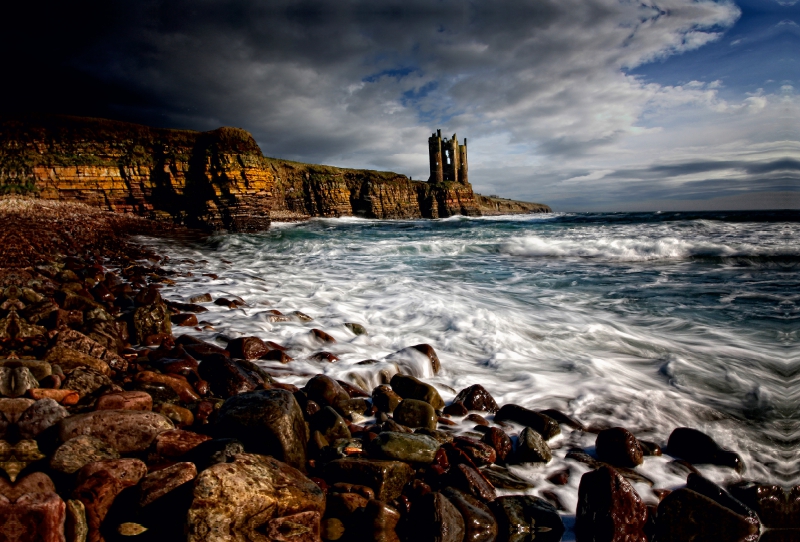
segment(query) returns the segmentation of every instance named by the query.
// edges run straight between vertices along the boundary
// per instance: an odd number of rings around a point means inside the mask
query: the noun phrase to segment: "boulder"
[[[126,453],[146,450],[160,433],[174,428],[172,422],[161,414],[150,412],[123,410],[102,410],[66,417],[57,423],[59,439],[64,442],[81,435],[86,435],[98,438],[109,444],[121,453]]]
[[[671,434],[668,441],[668,454],[683,459],[691,463],[704,464],[712,464],[730,467],[739,472],[744,472],[745,464],[739,455],[734,452],[723,449],[707,434],[692,428],[681,427],[674,430]]]
[[[64,329],[57,334],[55,344],[57,346],[64,346],[92,357],[101,360],[113,369],[123,372],[127,370],[127,361],[116,353],[89,337],[77,331],[70,329]]]
[[[440,409],[444,408],[444,402],[436,389],[429,384],[423,382],[412,376],[396,374],[391,378],[390,385],[392,390],[405,399],[415,399],[427,402],[435,409]]]
[[[639,442],[633,434],[625,428],[619,427],[613,427],[599,432],[596,441],[596,452],[599,459],[614,466],[621,467],[632,468],[642,464],[643,460],[643,450]]]
[[[561,433],[558,423],[553,418],[535,411],[513,404],[506,404],[499,410],[495,416],[495,422],[512,421],[531,428],[541,435],[546,441]]]
[[[398,423],[407,427],[414,428],[425,428],[431,430],[436,429],[438,418],[434,409],[428,402],[415,399],[403,399],[395,409],[393,413],[393,419]]]
[[[325,508],[325,497],[321,489],[298,470],[274,458],[252,454],[240,454],[235,457],[233,462],[214,465],[203,471],[197,478],[194,489],[194,497],[187,515],[187,542],[227,542],[233,540],[279,540],[283,542],[318,542],[320,535],[320,521]]]
[[[392,461],[352,458],[333,460],[324,467],[324,479],[330,483],[342,482],[370,487],[375,493],[375,498],[384,501],[390,501],[398,497],[406,483],[411,480],[414,474],[412,467],[402,461]]]
[[[49,349],[43,359],[52,364],[58,364],[66,373],[78,367],[87,367],[105,375],[109,375],[111,370],[110,366],[104,361],[63,345],[57,345]]]
[[[239,439],[248,451],[272,456],[298,469],[305,470],[306,456],[306,445],[308,441],[308,434],[302,411],[293,394],[280,388],[243,393],[227,399],[219,411],[215,430],[218,437],[229,437]]]
[[[633,488],[616,470],[605,465],[595,470],[585,473],[580,480],[575,526],[576,540],[589,542],[593,541],[648,542],[643,530],[648,518],[647,507]]]
[[[482,385],[476,384],[460,391],[453,402],[461,402],[469,410],[474,410],[492,413],[498,412],[498,406],[496,402],[489,392]]]
[[[734,542],[753,541],[758,538],[758,525],[748,521],[747,517],[740,515],[709,498],[686,488],[674,491],[665,497],[658,506],[656,526],[657,535],[659,542],[681,542],[689,540],[696,542],[729,541]]]

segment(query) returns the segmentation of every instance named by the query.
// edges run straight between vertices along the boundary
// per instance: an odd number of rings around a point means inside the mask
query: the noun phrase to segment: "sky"
[[[338,0],[334,1],[244,0],[109,1],[105,0],[29,1],[8,7],[0,24],[0,50],[6,68],[0,103],[1,112],[37,111],[104,117],[164,127],[208,130],[227,125],[250,130],[266,155],[306,162],[394,171],[425,181],[428,177],[427,137],[435,130],[468,138],[470,180],[476,192],[545,203],[560,211],[629,211],[800,208],[800,0]]]

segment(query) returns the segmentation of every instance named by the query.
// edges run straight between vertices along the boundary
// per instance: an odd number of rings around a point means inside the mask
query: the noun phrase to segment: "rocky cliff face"
[[[0,192],[26,194],[46,199],[76,201],[107,209],[174,221],[192,227],[223,228],[235,231],[255,231],[265,229],[272,220],[295,220],[318,216],[333,217],[354,215],[375,218],[437,218],[455,215],[481,215],[483,208],[491,213],[491,206],[479,204],[468,183],[424,183],[393,173],[304,164],[264,157],[252,136],[242,129],[222,128],[209,132],[158,129],[134,124],[96,119],[49,117],[0,118]]]

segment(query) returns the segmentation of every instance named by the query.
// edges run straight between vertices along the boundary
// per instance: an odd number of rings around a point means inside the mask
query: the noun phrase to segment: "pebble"
[[[393,411],[393,417],[396,422],[407,427],[414,428],[425,428],[431,430],[437,429],[437,416],[434,408],[428,403],[424,401],[413,399],[403,399]]]
[[[391,378],[390,385],[393,391],[403,398],[415,399],[427,402],[435,409],[440,409],[444,408],[444,402],[436,389],[429,384],[423,382],[412,376],[396,374]]]
[[[453,402],[461,402],[468,410],[481,411],[491,413],[496,413],[499,409],[495,400],[487,390],[478,383],[460,391]]]
[[[125,391],[121,392],[114,392],[102,395],[98,399],[95,405],[95,410],[126,410],[151,411],[153,406],[153,400],[151,395],[143,391]]]

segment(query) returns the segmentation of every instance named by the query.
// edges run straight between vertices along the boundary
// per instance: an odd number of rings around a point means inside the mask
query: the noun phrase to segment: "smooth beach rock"
[[[429,384],[423,382],[412,376],[396,374],[391,378],[390,385],[392,390],[405,399],[415,399],[427,402],[435,409],[440,409],[444,408],[444,402],[436,389]]]
[[[586,426],[581,422],[557,409],[545,409],[538,412],[555,420],[560,424],[563,424],[574,429],[582,431],[587,431]]]
[[[643,483],[652,487],[655,485],[654,481],[633,469],[618,467],[613,467],[606,463],[597,460],[590,456],[586,453],[579,449],[572,449],[566,453],[566,459],[571,459],[584,464],[588,466],[592,469],[597,469],[604,466],[612,467],[616,471],[631,482],[636,483]],[[681,471],[687,474],[689,471]]]
[[[183,403],[191,403],[200,400],[200,397],[192,387],[186,380],[173,376],[156,373],[152,371],[141,371],[135,377],[137,381],[141,382],[156,383],[165,385],[173,389]]]
[[[298,469],[305,470],[306,454],[305,448],[308,441],[308,434],[302,410],[292,394],[286,390],[272,389],[244,393],[227,399],[219,411],[215,428],[217,437],[228,437],[240,440],[248,451],[272,456]]]
[[[751,509],[724,489],[708,479],[697,473],[690,473],[687,479],[687,483],[686,488],[696,492],[714,501],[718,504],[744,517],[749,522],[758,525],[760,522],[756,513]]]
[[[318,431],[327,441],[331,442],[340,438],[349,439],[351,434],[343,418],[330,406],[327,406],[312,416],[309,423],[311,431]]]
[[[97,341],[79,332],[72,329],[66,329],[59,331],[54,344],[58,346],[63,346],[103,361],[113,369],[125,372],[128,364],[126,360],[115,352],[101,344]]]
[[[370,444],[371,455],[381,458],[414,463],[432,463],[440,444],[436,440],[426,435],[394,432],[381,432]]]
[[[702,432],[691,428],[682,427],[674,430],[671,434],[668,441],[668,453],[673,456],[678,457],[694,464],[712,464],[730,467],[739,472],[743,472],[745,468],[744,462],[738,454],[722,448],[709,436]]]
[[[326,500],[326,506],[325,515],[328,517],[335,517],[345,522],[349,523],[352,515],[355,511],[366,506],[371,498],[357,493],[328,493]]]
[[[453,443],[469,457],[475,465],[479,467],[495,463],[497,459],[497,454],[494,448],[480,441],[467,437],[454,437]]]
[[[370,487],[375,493],[375,498],[384,501],[391,501],[400,495],[404,486],[414,476],[414,469],[409,465],[400,461],[392,461],[354,458],[333,460],[324,467],[324,479],[330,483],[342,482]]]
[[[633,488],[617,471],[606,465],[584,474],[580,481],[576,514],[575,530],[578,541],[603,541],[648,542],[643,530],[648,518],[647,507]]]
[[[142,391],[124,391],[122,392],[114,392],[102,395],[98,399],[95,405],[95,410],[127,410],[152,411],[153,401],[152,396],[146,392]]]
[[[632,468],[642,464],[643,460],[643,451],[639,442],[631,432],[621,427],[615,427],[600,431],[596,439],[596,452],[599,459],[614,466]]]
[[[454,488],[450,487],[443,490],[442,494],[446,496],[451,503],[458,509],[464,521],[465,531],[464,542],[493,542],[497,536],[498,532],[498,527],[497,522],[489,507],[472,496],[464,493]]]
[[[22,413],[17,422],[21,439],[33,439],[45,430],[54,425],[69,415],[66,409],[51,398],[45,398],[37,401]]]
[[[651,441],[639,439],[639,443],[642,450],[644,456],[662,456],[662,450],[660,446],[656,443]]]
[[[413,399],[403,399],[393,411],[393,417],[396,422],[407,427],[414,428],[426,428],[432,430],[436,429],[438,418],[434,409],[430,404],[424,401]]]
[[[209,293],[205,293],[190,297],[189,302],[193,304],[198,303],[208,303],[212,302],[212,297]]]
[[[765,527],[775,529],[800,529],[800,486],[795,486],[787,492],[780,485],[769,485],[752,482],[739,482],[729,487],[731,494],[749,508],[754,511]]]
[[[226,348],[230,353],[232,357],[253,360],[260,358],[272,349],[258,337],[249,336],[234,339],[228,342]]]
[[[318,374],[311,378],[306,384],[304,389],[309,399],[314,401],[321,406],[331,406],[335,408],[338,403],[349,400],[350,396],[344,388],[334,379],[322,374]]]
[[[458,402],[454,402],[443,408],[443,414],[450,416],[464,416],[468,415],[469,411],[462,403]]]
[[[461,463],[452,466],[449,472],[448,479],[452,486],[485,502],[490,502],[494,501],[496,497],[496,493],[495,489],[478,470],[468,465]]]
[[[210,354],[203,357],[198,370],[202,379],[210,383],[212,391],[219,396],[226,398],[235,396],[241,393],[250,392],[262,386],[254,376],[244,369],[241,365],[222,354]]]
[[[512,421],[531,428],[541,435],[546,441],[561,433],[560,427],[554,419],[542,414],[514,404],[506,404],[499,410],[495,416],[495,422]]]
[[[515,495],[511,496],[499,497],[490,505],[498,524],[499,539],[511,542],[525,542],[529,541],[544,542],[556,542],[560,541],[565,529],[563,522],[555,507],[543,499],[532,496]]]
[[[141,491],[139,503],[141,507],[147,506],[180,486],[193,480],[197,475],[197,470],[195,464],[188,462],[181,462],[169,466],[154,472],[147,474],[140,482]]]
[[[160,403],[154,408],[154,412],[161,414],[173,422],[176,427],[186,427],[191,426],[194,422],[194,415],[189,409],[170,403]]]
[[[492,413],[496,413],[499,409],[497,403],[488,391],[482,385],[476,384],[460,391],[453,402],[460,402],[469,410],[474,410]]]
[[[198,319],[196,315],[191,313],[182,313],[180,314],[172,314],[170,318],[173,326],[188,327],[198,326]]]
[[[442,493],[434,492],[421,497],[412,508],[409,521],[415,535],[436,542],[463,542],[465,534],[464,520],[457,508]]]
[[[548,444],[538,432],[529,427],[525,427],[519,435],[515,452],[511,456],[510,461],[514,463],[547,463],[552,460],[552,453]]]
[[[65,389],[57,389],[37,388],[35,389],[29,389],[27,395],[34,400],[51,399],[62,405],[70,406],[78,403],[80,397],[78,393],[73,390]]]
[[[111,368],[105,361],[98,359],[84,353],[65,346],[57,346],[51,348],[45,355],[44,360],[52,364],[58,364],[66,373],[79,367],[88,367],[102,374],[106,375],[110,374]]]
[[[156,451],[160,456],[168,458],[180,457],[202,443],[212,438],[206,435],[180,429],[171,429],[158,434],[155,439]]]
[[[327,343],[336,343],[336,339],[327,333],[319,329],[315,328],[310,331],[313,336],[320,341]]]
[[[357,336],[362,335],[366,335],[367,331],[365,327],[361,324],[349,322],[347,322],[343,325],[350,330],[353,334]]]
[[[356,510],[350,522],[350,529],[358,537],[364,540],[370,540],[376,542],[401,542],[395,530],[401,517],[398,511],[384,502],[371,498],[364,507]]]
[[[518,476],[507,469],[496,465],[492,465],[480,470],[481,473],[495,488],[520,490],[529,489],[535,487],[533,483]]]
[[[112,382],[109,377],[95,370],[88,367],[78,367],[67,373],[62,386],[65,388],[73,390],[78,393],[81,398],[92,395],[102,389],[111,386]]]
[[[234,540],[255,540],[264,539],[262,533],[266,533],[266,539],[296,542],[315,542],[319,540],[321,519],[325,508],[325,496],[320,488],[296,469],[273,458],[252,454],[240,454],[230,463],[222,463],[209,467],[198,476],[195,484],[193,501],[187,515],[187,542],[218,542]]]
[[[665,497],[658,506],[656,529],[659,542],[674,542],[690,540],[696,542],[729,541],[752,541],[758,539],[758,525],[707,497],[689,489],[678,489]]]
[[[173,423],[161,414],[150,412],[123,410],[103,410],[79,414],[62,419],[58,424],[58,434],[61,441],[65,442],[77,436],[84,435],[96,437],[111,445],[121,453],[140,451],[147,449],[158,434],[174,428]]]
[[[379,385],[373,389],[372,398],[373,403],[381,412],[392,413],[403,399],[388,386],[384,385]]]
[[[54,470],[68,474],[76,472],[89,463],[106,459],[116,459],[120,457],[118,451],[112,446],[96,437],[82,435],[68,440],[56,449],[50,460],[50,465]]]
[[[492,447],[496,452],[497,461],[505,462],[512,450],[512,442],[506,433],[502,430],[496,427],[489,427],[483,434],[482,441]]]

